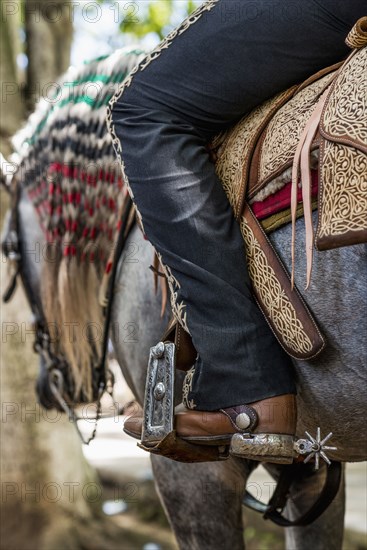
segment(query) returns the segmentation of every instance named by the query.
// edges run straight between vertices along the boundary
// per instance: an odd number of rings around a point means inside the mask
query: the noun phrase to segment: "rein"
[[[8,188],[11,200],[11,211],[9,225],[9,235],[2,245],[3,254],[14,264],[15,268],[10,282],[3,296],[3,302],[8,303],[12,298],[17,287],[17,281],[19,276],[34,319],[35,339],[33,346],[34,351],[41,356],[48,371],[48,380],[51,391],[60,406],[72,421],[82,442],[87,445],[95,438],[98,420],[102,417],[101,404],[102,395],[107,391],[111,396],[111,392],[107,388],[106,365],[108,350],[109,332],[112,313],[114,289],[118,264],[127,238],[133,225],[134,217],[130,216],[133,205],[130,197],[127,197],[122,214],[121,225],[116,246],[113,257],[112,266],[108,283],[106,306],[104,310],[104,325],[102,347],[102,354],[98,365],[95,369],[97,373],[97,393],[95,422],[91,436],[85,439],[79,428],[78,423],[81,419],[76,413],[74,408],[64,397],[64,384],[68,367],[66,360],[52,352],[52,340],[41,304],[35,298],[29,281],[23,269],[22,250],[22,242],[19,221],[19,204],[21,188],[16,178],[13,179],[13,188]]]
[[[287,518],[283,515],[283,511],[287,503],[291,486],[295,481],[306,480],[309,470],[305,469],[306,465],[301,462],[283,466],[277,484],[275,491],[268,504],[261,502],[246,490],[243,500],[243,505],[259,513],[263,514],[263,519],[269,519],[274,523],[282,527],[289,527],[306,526],[310,524],[323,514],[337,495],[342,477],[342,466],[340,462],[332,461],[326,470],[326,475],[324,485],[317,499],[307,511],[300,516],[293,520]]]

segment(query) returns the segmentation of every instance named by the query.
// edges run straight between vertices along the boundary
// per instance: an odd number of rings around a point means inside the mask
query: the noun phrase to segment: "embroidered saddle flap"
[[[365,89],[366,59],[367,18],[361,18],[348,36],[347,44],[361,49],[344,63],[340,63],[320,71],[298,86],[281,93],[266,102],[244,117],[233,127],[217,135],[209,146],[214,153],[217,173],[239,222],[246,245],[248,265],[255,292],[259,305],[278,339],[289,354],[300,359],[312,358],[324,348],[324,341],[310,312],[296,291],[290,291],[291,287],[288,274],[252,212],[247,202],[271,185],[272,194],[289,180],[281,181],[282,176],[292,165],[300,139],[308,128],[308,123],[322,95],[328,94],[319,129],[311,143],[311,150],[321,148],[319,167],[321,184],[319,188],[319,224],[316,243],[319,248],[329,248],[366,239],[366,180],[364,176],[367,172],[366,153]],[[325,229],[327,220],[330,226],[340,211],[344,214],[343,237],[335,236],[334,230],[326,243]],[[291,338],[289,332],[289,311],[294,317],[291,324],[293,333]],[[338,192],[340,188],[346,197],[338,204]],[[338,185],[338,177],[344,182],[344,186]],[[295,336],[300,328],[302,336]],[[275,288],[279,296],[275,300]],[[353,209],[353,223],[350,213]],[[351,226],[357,222],[358,228]],[[280,308],[282,298],[285,302]],[[342,209],[345,204],[347,213]],[[338,111],[343,111],[342,118]]]
[[[292,165],[297,145],[301,134],[321,94],[330,83],[341,63],[339,63],[319,71],[299,86],[294,86],[263,103],[241,119],[235,126],[217,135],[210,144],[210,149],[217,150],[218,160],[215,168],[222,183],[238,220],[245,206],[246,199],[250,200],[276,178]]]
[[[258,304],[274,333],[285,351],[291,356],[297,359],[311,359],[320,353],[325,346],[325,341],[310,311],[296,288],[292,289],[289,275],[267,237],[260,224],[251,210],[250,206],[246,205],[240,220],[240,227],[246,246],[248,270],[252,281],[253,291]]]
[[[238,197],[238,213],[242,212],[245,204],[245,195],[249,202],[262,190],[269,185],[288,168],[292,166],[293,161],[300,138],[309,119],[317,104],[322,93],[331,83],[341,63],[337,63],[320,71],[308,79],[298,87],[291,89],[292,94],[285,103],[271,117],[259,137],[251,159],[247,182],[242,196]],[[317,138],[313,141],[312,149],[316,149],[320,145]]]
[[[316,249],[323,250],[367,241],[367,35],[363,47],[355,50],[337,75],[331,86],[321,117],[319,128],[321,136],[319,166],[319,177],[318,222],[315,240]]]
[[[306,124],[310,110],[316,104],[321,93],[329,83],[335,70],[334,66],[309,79],[310,86],[294,87],[279,94],[256,109],[242,119],[233,127],[215,137],[208,148],[216,150],[216,172],[219,177],[239,223],[245,243],[249,272],[258,304],[279,342],[288,354],[297,359],[309,359],[316,356],[325,346],[324,340],[312,315],[297,290],[292,290],[289,275],[245,200],[247,185],[254,195],[272,179],[291,165],[300,134]],[[270,171],[258,165],[261,158],[264,163],[270,158],[270,151],[266,153],[275,143],[271,137],[273,120],[276,119],[277,139],[282,141],[281,134],[292,136],[285,144],[284,153],[277,141]],[[249,176],[254,173],[254,158],[257,166],[256,179],[249,182]],[[294,118],[297,114],[298,120],[294,124]]]

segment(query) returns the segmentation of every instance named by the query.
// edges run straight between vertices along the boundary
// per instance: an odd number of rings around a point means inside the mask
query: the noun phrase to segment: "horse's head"
[[[101,363],[104,326],[103,304],[108,283],[107,269],[114,247],[117,228],[123,211],[125,192],[120,167],[116,160],[111,139],[105,124],[108,101],[117,90],[119,84],[146,53],[134,47],[115,52],[110,56],[90,61],[79,68],[71,68],[59,81],[60,93],[52,100],[41,101],[22,129],[13,139],[13,144],[20,157],[16,173],[8,177],[9,165],[4,159],[5,176],[1,179],[11,195],[11,213],[6,223],[3,240],[11,250],[17,248],[18,254],[7,254],[13,256],[38,328],[46,325],[46,331],[36,331],[36,344],[41,356],[37,392],[41,403],[47,407],[60,406],[54,391],[56,385],[70,403],[83,403],[93,401],[100,392],[105,374]],[[88,96],[89,84],[96,91],[92,98]]]
[[[2,166],[1,183],[10,196],[10,207],[6,213],[1,236],[1,248],[8,264],[8,271],[10,275],[9,283],[3,296],[3,301],[8,302],[12,297],[17,285],[17,280],[21,281],[30,309],[30,319],[34,332],[34,349],[39,352],[39,371],[35,387],[39,403],[48,410],[54,408],[65,411],[54,389],[71,403],[74,384],[67,367],[66,362],[62,364],[56,357],[49,353],[47,340],[50,336],[50,329],[47,325],[41,293],[41,278],[45,271],[45,263],[55,260],[48,256],[47,242],[44,233],[41,228],[36,212],[26,190],[22,185],[21,170],[14,170],[14,163],[7,163],[2,156]]]
[[[26,191],[22,186],[21,170],[19,170],[14,156],[9,162],[0,154],[1,167],[0,178],[1,185],[10,196],[10,208],[6,211],[1,234],[1,248],[8,265],[8,270],[10,277],[8,286],[3,296],[5,302],[10,301],[19,278],[22,282],[31,311],[31,322],[36,333],[37,327],[37,316],[42,315],[42,302],[40,292],[40,282],[42,267],[44,262],[45,238],[40,226],[34,209]],[[61,408],[50,386],[50,371],[44,357],[39,355],[39,373],[36,385],[36,391],[40,404],[46,408]],[[37,343],[38,336],[35,332],[35,342]]]
[[[31,311],[34,334],[34,348],[39,354],[39,373],[36,384],[37,398],[42,406],[65,411],[75,404],[95,401],[100,394],[103,374],[103,369],[95,369],[100,366],[100,349],[102,340],[103,324],[102,308],[99,304],[100,273],[96,272],[96,263],[65,256],[65,250],[68,245],[67,237],[50,239],[50,231],[46,232],[39,209],[39,193],[32,196],[30,180],[31,171],[23,168],[22,163],[11,172],[13,165],[2,158],[2,183],[10,197],[10,207],[6,215],[2,232],[1,247],[7,261],[11,279],[3,297],[4,301],[10,300],[16,287],[17,281],[21,281]],[[48,186],[44,192],[41,208],[46,204],[50,207],[52,199]],[[59,216],[55,229],[57,233],[65,227],[65,217]]]

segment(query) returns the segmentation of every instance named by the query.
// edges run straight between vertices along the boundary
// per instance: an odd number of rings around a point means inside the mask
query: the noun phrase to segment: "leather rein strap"
[[[333,461],[327,468],[325,483],[319,496],[313,505],[305,513],[294,520],[287,519],[282,513],[289,497],[289,491],[291,486],[294,482],[304,478],[305,465],[302,462],[284,466],[279,478],[275,491],[268,504],[263,503],[255,498],[247,490],[243,499],[243,505],[255,511],[263,514],[264,519],[269,519],[276,524],[283,527],[307,526],[321,516],[335,498],[339,489],[342,476],[342,466],[340,462]]]
[[[133,202],[128,194],[122,215],[121,224],[117,241],[112,265],[107,294],[107,304],[104,312],[105,316],[102,351],[100,366],[99,368],[104,372],[108,349],[109,332],[112,314],[113,301],[114,293],[114,289],[119,261],[121,257],[126,240],[134,224],[131,220],[130,212],[133,207]]]

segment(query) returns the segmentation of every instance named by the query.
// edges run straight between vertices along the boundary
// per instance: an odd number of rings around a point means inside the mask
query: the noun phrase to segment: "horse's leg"
[[[202,550],[206,549],[237,550],[243,550],[244,546],[242,515],[242,501],[247,479],[253,467],[248,461],[232,459],[222,462],[191,464],[178,463],[162,457],[152,456],[153,470],[158,492],[181,550]]]
[[[245,460],[230,459],[221,463],[183,464],[160,457],[152,456],[153,471],[158,491],[170,522],[181,548],[189,550],[212,548],[243,550],[242,499],[250,467]],[[158,342],[167,319],[159,319],[160,299],[154,295],[152,274],[148,268],[152,260],[153,248],[142,236],[136,227],[129,237],[121,263],[115,287],[113,315],[114,328],[111,335],[118,360],[126,380],[138,399],[142,403],[144,390],[149,347]],[[179,390],[176,397],[180,397]]]
[[[345,489],[344,470],[339,490],[336,497],[324,513],[315,521],[309,525],[304,527],[295,527],[286,529],[286,546],[287,550],[324,550],[329,547],[335,550],[341,550],[342,546],[344,529],[345,497]],[[286,509],[286,515],[291,519],[295,519],[299,517],[308,510],[315,501],[323,486],[326,472],[326,466],[322,466],[319,471],[310,471],[310,475],[305,479],[295,481],[290,491],[290,497]],[[275,477],[277,477],[276,468],[268,465],[266,468]]]
[[[341,550],[342,546],[344,529],[345,499],[345,489],[344,470],[341,484],[337,495],[331,504],[323,514],[314,522],[308,526],[304,527],[292,528],[286,530],[286,548],[289,550],[323,550],[330,547],[334,550]],[[324,481],[326,467],[314,473],[308,480],[307,484],[299,483],[295,483],[291,491],[291,498],[288,503],[287,510],[291,518],[298,516],[314,502],[315,498],[319,493]]]

